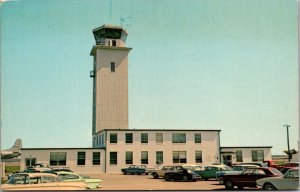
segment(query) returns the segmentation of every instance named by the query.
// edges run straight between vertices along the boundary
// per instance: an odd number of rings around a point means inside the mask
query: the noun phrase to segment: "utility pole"
[[[289,129],[290,125],[284,124],[286,125],[282,125],[287,128],[287,137],[288,151],[288,159],[290,163],[291,157],[290,151],[289,140]]]

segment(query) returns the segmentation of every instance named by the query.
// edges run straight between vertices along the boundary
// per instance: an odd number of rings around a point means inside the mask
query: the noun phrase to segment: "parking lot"
[[[96,177],[102,179],[102,190],[225,190],[224,185],[220,185],[216,180],[210,180],[206,181],[202,180],[195,182],[169,182],[162,179],[155,179],[150,175],[134,175],[112,174],[97,174],[91,175],[90,173],[89,177]]]

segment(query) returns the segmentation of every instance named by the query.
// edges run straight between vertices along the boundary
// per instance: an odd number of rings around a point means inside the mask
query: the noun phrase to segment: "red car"
[[[238,188],[238,189],[242,189],[245,187],[256,187],[256,180],[267,177],[281,177],[282,175],[282,173],[276,169],[275,168],[267,167],[256,167],[254,168],[249,168],[239,174],[229,175],[225,175],[221,178],[219,179],[222,179],[226,189],[229,190],[233,189],[236,185]]]

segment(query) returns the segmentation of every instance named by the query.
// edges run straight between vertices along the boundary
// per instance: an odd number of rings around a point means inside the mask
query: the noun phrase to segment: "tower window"
[[[111,62],[111,72],[115,72],[115,62]]]

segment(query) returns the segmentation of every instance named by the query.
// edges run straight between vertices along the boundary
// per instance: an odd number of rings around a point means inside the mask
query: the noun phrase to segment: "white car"
[[[262,187],[263,190],[298,190],[299,188],[299,168],[291,168],[282,176],[284,177],[272,177],[260,179],[256,181],[257,185],[261,187]]]
[[[13,174],[7,182],[8,183],[1,184],[0,190],[2,191],[11,190],[25,190],[29,191],[34,190],[85,190],[87,185],[83,182],[65,182],[60,180],[56,175],[47,173],[19,173],[17,174]]]
[[[56,173],[58,177],[59,178],[64,181],[68,182],[69,181],[73,182],[74,181],[84,181],[87,189],[92,190],[102,188],[102,183],[101,185],[102,180],[97,178],[91,178],[84,176],[82,176],[76,173],[70,172],[65,172],[61,171],[63,172],[58,172]]]

